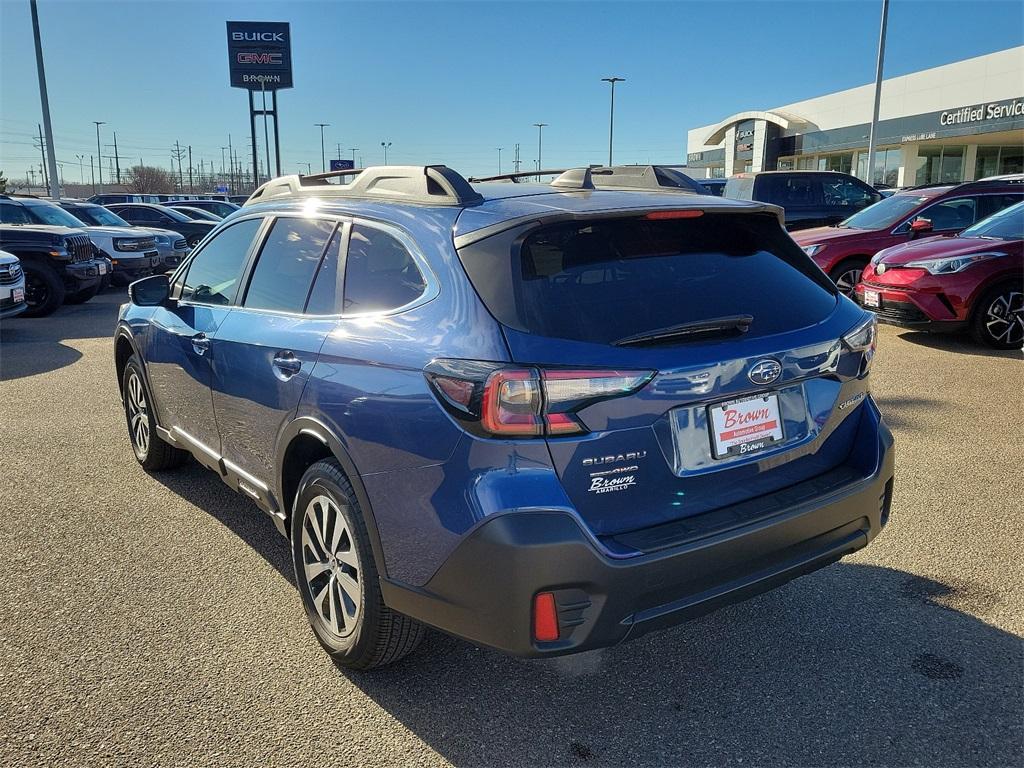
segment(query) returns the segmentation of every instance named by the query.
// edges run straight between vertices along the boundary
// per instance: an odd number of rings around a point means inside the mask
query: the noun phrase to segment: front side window
[[[49,204],[34,204],[27,206],[28,215],[38,224],[76,228],[85,226],[81,220],[57,205]]]
[[[416,300],[426,290],[426,281],[408,250],[397,238],[379,229],[356,223],[352,228],[347,256],[344,283],[344,313],[351,314],[393,310],[404,306]]]
[[[262,219],[248,219],[226,228],[207,242],[190,263],[180,295],[180,300],[203,304],[227,305],[233,302],[241,274],[249,248],[261,224]]]
[[[916,195],[912,194],[895,194],[876,203],[855,214],[842,222],[840,226],[846,228],[872,230],[879,229],[893,225],[928,199],[926,196]]]
[[[962,232],[959,237],[983,237],[1010,240],[1024,239],[1024,204],[1021,197],[1017,196],[1015,205],[1003,208],[999,211]],[[1009,195],[990,197],[998,199],[1010,199]]]
[[[862,186],[851,179],[840,177],[826,177],[823,182],[823,189],[825,204],[831,207],[843,207],[852,208],[861,207],[875,199],[877,193]]]
[[[302,312],[327,242],[335,228],[335,222],[300,218],[283,217],[276,220],[261,250],[242,305],[248,308],[297,313]]]
[[[930,220],[934,231],[963,229],[974,223],[976,206],[974,198],[956,198],[943,201],[927,208],[919,214],[918,218]]]
[[[0,202],[0,223],[9,224],[30,224],[32,221],[22,206],[11,203],[4,202]]]

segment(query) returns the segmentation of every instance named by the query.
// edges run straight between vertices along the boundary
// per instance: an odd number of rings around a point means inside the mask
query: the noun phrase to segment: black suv
[[[880,192],[849,174],[826,171],[768,171],[752,173],[742,173],[729,178],[725,184],[724,197],[742,200],[752,200],[777,205],[784,209],[786,229],[791,231],[813,227],[837,224],[858,211],[883,199]]]
[[[185,237],[189,248],[193,248],[216,226],[216,222],[194,220],[180,212],[162,205],[137,203],[128,203],[124,204],[111,204],[104,206],[134,226],[169,229],[179,233]]]
[[[27,311],[24,316],[43,316],[51,314],[63,303],[81,303],[89,300],[98,292],[102,276],[106,269],[106,260],[95,259],[95,249],[88,234],[83,230],[57,225],[37,224],[29,218],[23,207],[6,195],[0,195],[0,248],[19,257],[25,274]]]

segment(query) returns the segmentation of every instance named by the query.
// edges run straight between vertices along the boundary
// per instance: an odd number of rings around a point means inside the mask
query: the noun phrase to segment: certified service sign
[[[227,21],[227,29],[230,81],[231,86],[255,90],[276,90],[293,87],[290,41],[290,25],[286,22],[237,22]]]

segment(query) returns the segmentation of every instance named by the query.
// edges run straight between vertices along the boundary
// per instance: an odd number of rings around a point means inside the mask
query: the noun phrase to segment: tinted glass
[[[931,221],[933,230],[943,230],[962,229],[971,225],[975,219],[975,198],[954,198],[933,205],[920,212],[916,218],[923,218]]]
[[[819,177],[806,175],[794,176],[767,174],[757,178],[755,199],[786,207],[794,207],[815,205],[820,203],[820,191],[821,181]]]
[[[834,290],[770,215],[711,214],[694,219],[650,221],[639,218],[550,225],[531,232],[517,249],[515,232],[494,237],[459,251],[463,265],[491,313],[506,326],[538,335],[603,344],[684,323],[745,314],[753,315],[749,335],[761,335],[786,331],[819,322],[835,307]]]
[[[352,229],[346,263],[344,290],[344,313],[357,313],[396,309],[413,301],[422,294],[426,286],[425,280],[412,257],[400,241],[384,231],[357,224]]]
[[[862,186],[851,179],[840,177],[826,177],[823,181],[824,202],[827,206],[843,208],[860,208],[877,198],[877,193]]]
[[[142,222],[155,222],[160,220],[158,212],[153,209],[145,208],[134,206],[131,206],[115,211],[128,221],[133,223]]]
[[[261,219],[249,219],[224,229],[208,242],[193,260],[188,269],[180,297],[184,301],[199,303],[226,305],[233,301],[248,249],[261,223]]]
[[[44,204],[34,203],[26,206],[27,213],[34,222],[39,224],[77,228],[84,226],[83,222],[64,209],[54,204]]]
[[[297,313],[302,313],[325,246],[335,227],[335,222],[297,218],[283,217],[276,220],[262,248],[243,303],[245,307]]]
[[[927,197],[910,194],[895,194],[864,209],[845,220],[840,226],[857,229],[873,230],[891,226],[895,224],[928,199]]]
[[[344,246],[344,230],[341,226],[337,228],[329,244],[315,276],[313,288],[306,307],[306,314],[313,315],[327,315],[340,314],[342,310],[342,288],[339,278],[339,272],[338,267],[342,250]]]
[[[130,226],[128,222],[113,212],[101,206],[85,206],[70,208],[69,210],[78,218],[91,225],[98,226],[106,226],[125,227]]]
[[[5,202],[0,202],[0,223],[11,224],[30,224],[32,221],[28,214],[22,206]]]
[[[962,232],[959,237],[987,237],[1008,240],[1024,239],[1024,203],[1019,203],[1011,207],[1006,208]]]
[[[1024,198],[1024,194],[1007,194],[983,195],[977,198],[978,207],[977,216],[979,220],[986,218],[999,211],[1021,202]]]

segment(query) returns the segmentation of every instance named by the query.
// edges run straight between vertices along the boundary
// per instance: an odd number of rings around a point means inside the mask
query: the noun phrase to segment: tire
[[[1012,349],[1021,348],[1024,343],[1024,286],[1019,281],[999,284],[984,292],[978,301],[973,311],[970,323],[971,336],[979,343],[997,349]]]
[[[307,469],[300,482],[291,518],[291,546],[296,582],[306,614],[317,640],[337,665],[348,669],[365,670],[381,667],[397,661],[415,649],[424,635],[423,625],[388,608],[383,602],[378,575],[364,518],[350,483],[336,461],[332,459],[318,462]]]
[[[158,471],[178,467],[188,459],[188,453],[169,444],[158,435],[151,405],[152,401],[145,383],[137,357],[132,356],[127,363],[123,374],[122,387],[124,407],[130,442],[134,453],[140,465],[147,471]]]
[[[23,267],[26,283],[26,301],[29,307],[22,315],[26,317],[43,317],[52,314],[65,301],[66,291],[63,282],[54,268],[43,262],[33,259],[23,261]]]
[[[199,234],[200,235],[193,235],[187,238],[187,244],[190,249],[194,249],[198,243],[203,239],[203,235]]]
[[[99,292],[101,288],[101,282],[99,281],[92,286],[70,294],[66,294],[64,301],[65,304],[81,304],[87,302],[96,296]]]
[[[853,299],[855,285],[861,281],[861,274],[868,263],[868,259],[853,258],[845,260],[836,266],[829,274],[830,279],[834,282],[843,294],[849,298]]]

